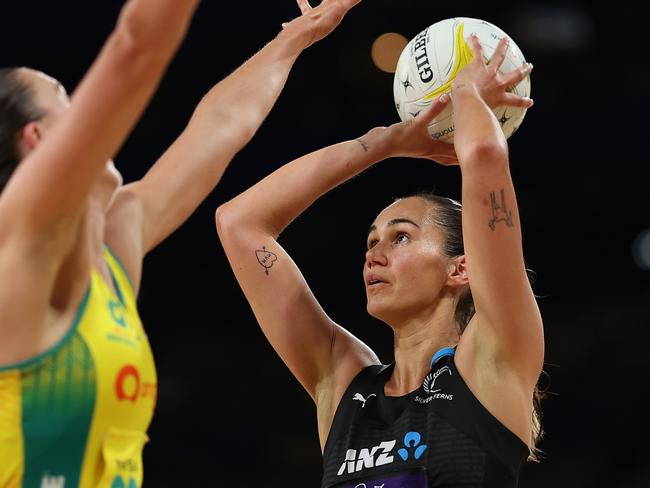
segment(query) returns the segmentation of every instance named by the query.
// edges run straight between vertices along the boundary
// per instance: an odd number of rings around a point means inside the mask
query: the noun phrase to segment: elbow
[[[497,141],[478,141],[471,144],[467,145],[458,152],[458,157],[462,169],[478,169],[483,170],[492,168],[497,169],[507,169],[509,165],[509,160],[507,144],[505,142],[501,143]]]
[[[215,212],[215,224],[219,237],[224,244],[241,238],[242,235],[247,234],[254,227],[251,223],[251,219],[247,217],[246,213],[232,200],[219,206]]]
[[[252,212],[236,198],[235,199],[220,205],[215,212],[215,223],[218,235],[224,247],[231,246],[236,243],[241,243],[249,240],[252,236],[277,238],[279,234],[276,230],[271,228],[263,222],[255,218]]]
[[[231,229],[236,226],[237,222],[236,212],[233,211],[232,206],[228,201],[218,207],[215,213],[215,221],[216,227],[219,237],[223,240],[225,235],[229,234]]]

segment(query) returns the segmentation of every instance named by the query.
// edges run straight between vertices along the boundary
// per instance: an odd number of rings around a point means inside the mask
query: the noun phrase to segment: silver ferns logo
[[[433,400],[440,399],[449,401],[453,400],[453,394],[448,394],[441,392],[443,388],[436,388],[436,381],[441,375],[446,374],[452,377],[452,370],[447,366],[443,366],[436,371],[427,375],[423,383],[423,390],[428,396],[423,398],[418,395],[415,399],[416,402],[424,404],[428,403]]]
[[[448,366],[444,366],[438,370],[434,373],[430,373],[425,379],[423,383],[423,388],[425,392],[429,394],[433,394],[438,392],[442,389],[434,389],[436,380],[441,374],[445,373],[452,374],[450,369]]]

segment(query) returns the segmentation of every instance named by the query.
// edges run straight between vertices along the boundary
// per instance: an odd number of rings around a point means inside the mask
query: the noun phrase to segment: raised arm
[[[532,66],[527,64],[504,76],[497,71],[503,61],[508,45],[505,39],[501,41],[490,62],[486,63],[479,41],[472,35],[470,42],[475,60],[457,75],[452,87],[455,129],[454,141],[462,175],[463,227],[468,277],[476,308],[475,327],[471,323],[467,333],[481,341],[476,353],[488,355],[499,364],[505,364],[531,386],[535,386],[543,363],[543,334],[541,317],[526,272],[523,254],[521,228],[514,187],[510,174],[507,144],[498,122],[490,109],[507,103],[530,107],[532,103],[531,99],[520,98],[506,92],[506,87],[515,85],[530,73]]]
[[[111,236],[112,246],[120,254],[137,281],[141,257],[163,240],[186,220],[217,184],[231,159],[248,143],[270,111],[281,92],[291,69],[299,55],[310,45],[328,35],[359,0],[325,0],[313,10],[305,0],[298,0],[302,15],[286,25],[274,39],[233,73],[210,90],[197,107],[186,129],[145,176],[142,180],[126,186],[116,203],[123,201],[132,203],[126,206],[115,206],[119,221],[123,222],[136,214],[135,234],[122,232]]]
[[[409,145],[409,154],[402,153],[403,141],[415,131],[426,133],[426,125],[444,106],[444,100],[435,102],[431,109],[422,113],[415,121],[374,129],[361,138],[330,146],[300,158],[279,169],[244,193],[219,208],[217,212],[217,226],[220,238],[235,275],[245,294],[264,333],[276,351],[319,406],[319,428],[323,442],[336,406],[349,382],[364,366],[379,362],[373,352],[366,346],[332,321],[320,307],[296,265],[278,243],[276,239],[286,226],[321,195],[382,159],[396,155],[431,156],[446,160],[454,160],[453,147],[433,140],[429,137],[421,137],[418,143]]]
[[[123,9],[117,24],[96,60],[74,94],[69,108],[52,130],[36,148],[19,166],[0,198],[0,241],[7,236],[26,236],[42,242],[45,236],[61,235],[80,220],[90,189],[110,158],[116,153],[140,115],[154,91],[165,68],[184,36],[198,0],[130,0]]]

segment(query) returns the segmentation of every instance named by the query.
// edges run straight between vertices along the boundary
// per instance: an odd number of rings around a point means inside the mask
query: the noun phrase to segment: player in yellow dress
[[[137,488],[143,483],[142,453],[156,400],[157,378],[151,350],[136,308],[143,257],[185,221],[218,182],[231,158],[249,141],[274,104],[296,59],[305,48],[329,34],[358,0],[325,0],[313,10],[306,0],[297,0],[303,14],[287,24],[272,41],[204,97],[182,134],[141,180],[125,185],[111,161],[145,107],[184,34],[199,0],[128,0],[104,48],[70,100],[60,83],[42,73],[26,68],[0,69],[0,487],[97,488]]]

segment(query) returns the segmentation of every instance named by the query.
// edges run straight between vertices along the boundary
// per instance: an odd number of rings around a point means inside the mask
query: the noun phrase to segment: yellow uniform
[[[124,270],[106,247],[104,255],[112,274],[115,294],[96,270],[91,271],[90,284],[70,331],[54,348],[28,361],[0,369],[0,488],[139,488],[143,482],[142,449],[148,439],[146,433],[152,417],[157,394],[157,378],[150,346],[137,311],[134,291]]]

